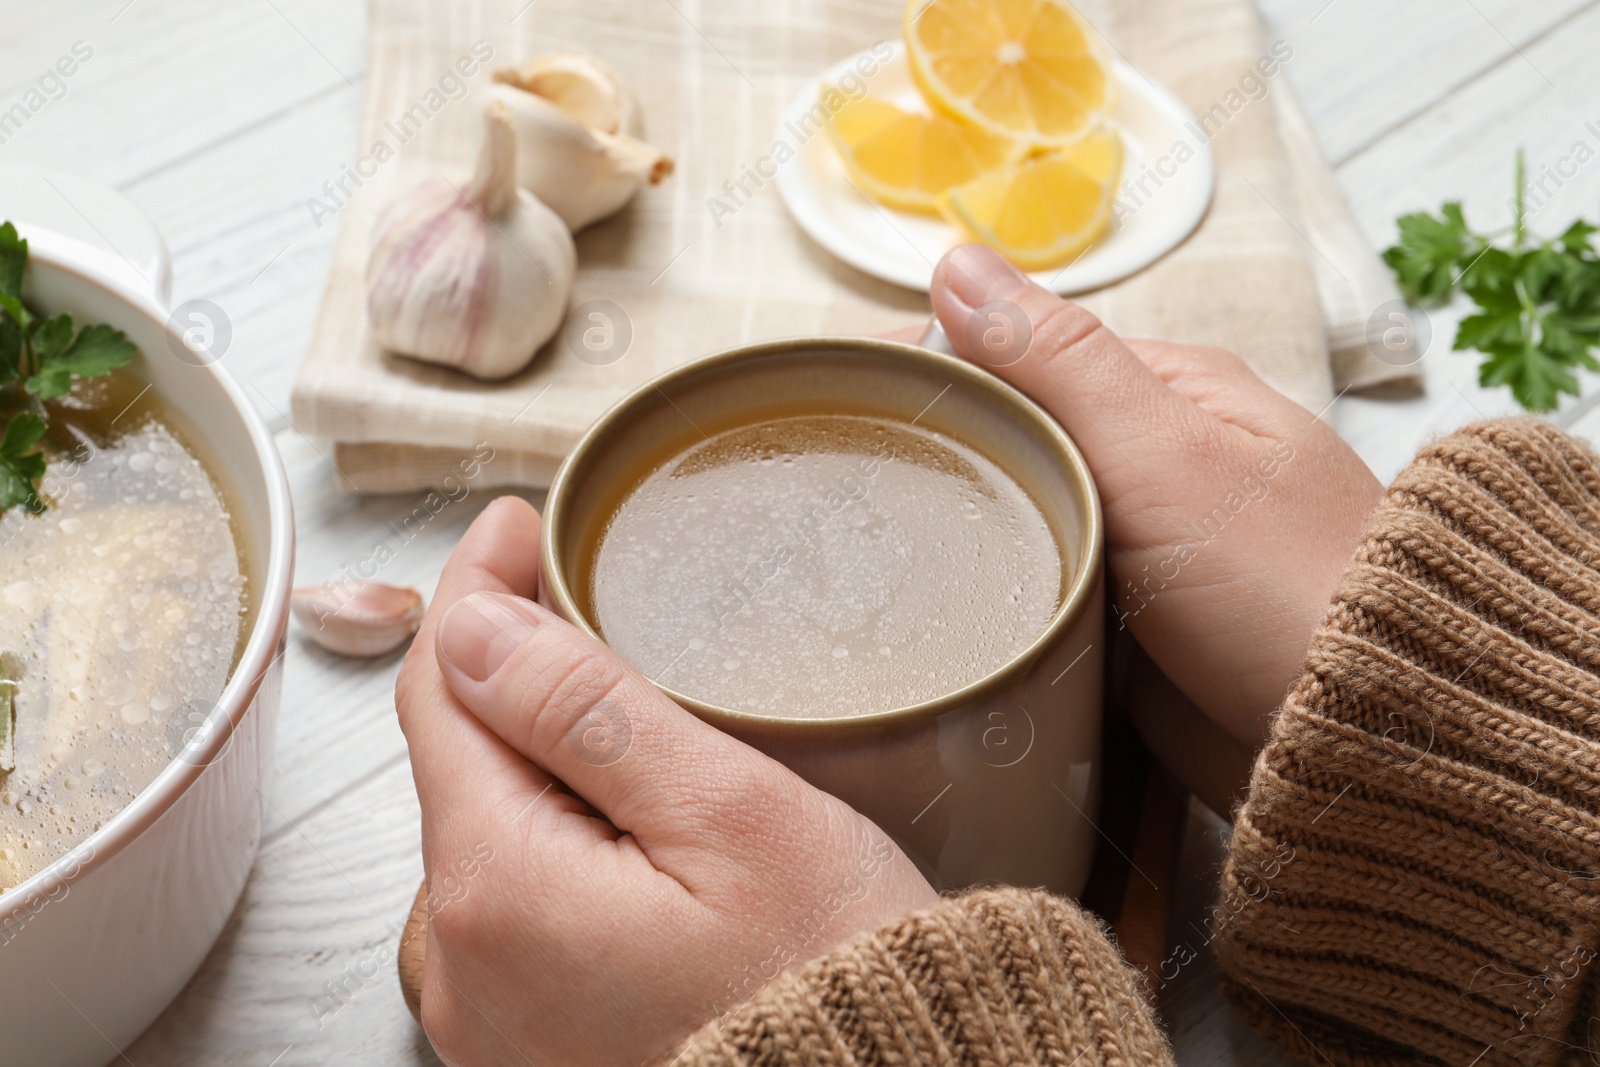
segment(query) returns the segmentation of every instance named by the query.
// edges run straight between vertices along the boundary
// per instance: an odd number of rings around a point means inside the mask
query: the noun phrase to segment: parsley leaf
[[[25,330],[31,325],[32,317],[22,302],[22,281],[28,254],[27,240],[20,239],[14,225],[7,220],[0,228],[0,310],[21,329]]]
[[[1579,219],[1553,240],[1538,239],[1527,231],[1522,195],[1524,168],[1520,152],[1516,164],[1516,218],[1512,228],[1488,236],[1470,230],[1458,203],[1445,203],[1438,216],[1418,212],[1397,219],[1400,240],[1382,254],[1408,301],[1415,305],[1445,302],[1459,290],[1477,305],[1477,311],[1460,322],[1452,348],[1482,352],[1479,379],[1483,386],[1506,386],[1527,411],[1553,411],[1563,394],[1579,395],[1578,368],[1600,369],[1592,350],[1600,346],[1600,259],[1591,240],[1600,227]]]
[[[0,296],[9,297],[20,302],[22,294],[22,282],[28,255],[27,241],[20,238],[14,224],[8,221],[0,225]]]
[[[40,369],[28,377],[25,386],[28,392],[44,400],[56,398],[69,392],[74,378],[100,376],[127,364],[137,350],[123,333],[104,325],[87,326],[73,338],[71,316],[61,315],[42,323],[35,335],[35,349]]]
[[[1589,250],[1589,237],[1595,233],[1600,232],[1599,228],[1581,219],[1572,223],[1558,240],[1567,252],[1580,253]]]
[[[9,316],[0,313],[0,384],[16,381],[21,378],[21,364],[24,336],[22,328]]]
[[[42,318],[28,308],[23,298],[23,282],[28,260],[28,245],[10,221],[0,224],[0,427],[0,513],[20,505],[39,513],[46,506],[36,490],[48,462],[39,445],[48,429],[47,412],[42,402],[69,394],[75,380],[104,375],[127,364],[138,350],[123,333],[105,325],[88,325],[77,331],[69,314]]]
[[[25,411],[12,416],[0,441],[0,511],[21,505],[36,513],[44,511],[43,503],[35,487],[45,472],[46,460],[35,448],[47,429],[45,419],[35,412]]]
[[[1410,302],[1417,305],[1444,301],[1451,295],[1459,279],[1456,272],[1458,263],[1470,262],[1484,244],[1467,228],[1460,203],[1450,202],[1443,205],[1439,217],[1423,213],[1408,214],[1397,220],[1400,242],[1383,253],[1383,259],[1395,273],[1403,293]]]

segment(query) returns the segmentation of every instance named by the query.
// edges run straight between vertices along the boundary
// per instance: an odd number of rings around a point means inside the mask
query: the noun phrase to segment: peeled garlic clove
[[[341,655],[365,658],[379,656],[393,650],[411,638],[419,627],[425,610],[422,596],[417,590],[373,582],[346,582],[296,588],[291,593],[291,611],[309,639],[320,646]]]
[[[642,134],[638,109],[619,77],[610,67],[594,57],[579,53],[553,53],[536,58],[519,68],[499,70],[492,75],[494,81],[507,84],[546,99],[575,120],[597,131],[610,134],[624,133],[637,137]]]
[[[374,336],[386,349],[426,361],[449,365],[481,378],[500,378],[521,370],[558,329],[566,312],[576,268],[576,251],[570,232],[558,215],[517,184],[517,145],[507,108],[491,105],[487,112],[484,144],[474,179],[464,189],[444,177],[428,179],[386,206],[376,222],[367,273],[369,319]]]
[[[523,188],[551,207],[574,232],[614,213],[630,201],[645,184],[657,184],[673,171],[673,162],[664,152],[626,133],[608,133],[583,123],[546,97],[505,82],[488,87],[490,104],[503,103],[512,117],[516,135],[518,180]]]

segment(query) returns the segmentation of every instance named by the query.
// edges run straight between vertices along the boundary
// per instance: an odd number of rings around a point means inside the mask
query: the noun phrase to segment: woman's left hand
[[[486,508],[453,554],[397,683],[396,700],[421,803],[424,858],[432,902],[422,990],[422,1021],[437,1051],[452,1065],[538,1063],[635,1065],[656,1061],[717,1014],[741,1003],[780,971],[818,957],[846,941],[937,903],[937,895],[902,852],[870,821],[767,757],[683,711],[602,645],[531,601],[538,583],[540,517],[525,501],[505,497]]]

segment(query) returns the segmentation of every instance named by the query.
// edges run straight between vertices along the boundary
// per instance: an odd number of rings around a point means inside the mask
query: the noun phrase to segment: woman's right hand
[[[1269,718],[1302,668],[1303,657],[1370,514],[1384,496],[1381,484],[1331,428],[1263,382],[1239,357],[1225,350],[1158,341],[1124,341],[1084,309],[1034,284],[988,248],[968,244],[947,254],[935,272],[933,307],[960,355],[1025,391],[1064,426],[1087,459],[1098,484],[1106,518],[1108,558],[1118,615],[1159,667],[1192,702],[1248,752],[1260,745]]]
[[[607,647],[531,600],[539,584],[540,517],[526,502],[508,497],[486,508],[454,551],[396,685],[396,707],[409,747],[422,815],[422,844],[431,897],[420,988],[421,1018],[436,1049],[448,1064],[637,1064],[661,1062],[702,1024],[743,1002],[766,982],[909,914],[938,906],[939,897],[906,855],[872,822],[774,760],[686,712]]]

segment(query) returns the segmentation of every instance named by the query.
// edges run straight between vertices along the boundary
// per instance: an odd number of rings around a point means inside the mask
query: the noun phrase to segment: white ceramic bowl
[[[0,1067],[94,1067],[112,1060],[155,1019],[195,972],[225,925],[246,882],[259,839],[279,701],[293,552],[293,522],[287,481],[272,439],[238,386],[222,368],[177,357],[167,312],[126,265],[81,242],[24,226],[31,253],[27,295],[38,307],[120,327],[142,350],[135,368],[202,439],[247,541],[243,546],[256,612],[244,653],[215,711],[150,786],[63,859],[0,896]]]

